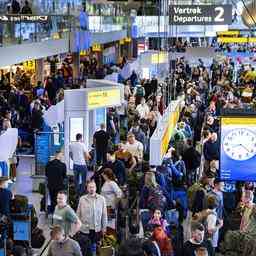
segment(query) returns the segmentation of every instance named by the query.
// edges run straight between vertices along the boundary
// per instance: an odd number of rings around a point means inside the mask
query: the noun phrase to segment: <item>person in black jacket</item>
[[[107,153],[110,136],[109,135],[106,131],[106,126],[103,122],[100,126],[100,130],[96,131],[93,136],[95,148],[96,148],[96,156],[97,164],[105,163],[107,160]]]
[[[21,13],[24,14],[32,14],[32,10],[30,6],[29,7],[29,2],[26,0],[24,6],[22,8]]]
[[[57,151],[56,154],[55,159],[47,163],[45,171],[45,174],[47,178],[47,185],[49,192],[51,204],[50,211],[53,212],[57,203],[57,196],[58,192],[65,189],[65,183],[67,176],[66,164],[61,161],[63,154],[61,151]]]
[[[187,177],[187,184],[190,186],[195,182],[196,178],[196,171],[197,169],[200,165],[201,160],[201,156],[199,152],[197,151],[193,145],[193,144],[192,140],[187,140],[187,145],[189,146],[185,151],[182,158],[185,163],[186,168],[187,172],[186,171]]]
[[[43,114],[42,112],[40,103],[37,101],[35,101],[34,106],[32,111],[31,120],[31,127],[34,132],[40,131],[42,129],[43,125]]]
[[[7,185],[8,177],[4,176],[0,177],[0,214],[2,215],[9,216],[10,212],[10,206],[12,198],[12,193],[8,188],[7,190]]]
[[[201,223],[197,222],[192,222],[191,227],[191,238],[184,243],[183,250],[183,256],[188,256],[197,255],[196,253],[198,250],[198,248],[206,248],[207,251],[209,256],[213,256],[214,254],[213,249],[210,242],[209,241],[204,239],[205,233],[205,229],[203,225]]]

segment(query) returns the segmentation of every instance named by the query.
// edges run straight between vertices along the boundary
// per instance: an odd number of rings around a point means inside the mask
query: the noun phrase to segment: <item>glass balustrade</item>
[[[57,15],[42,16],[32,15],[6,15],[2,14],[4,15],[0,15],[0,47],[19,44],[38,42],[42,42],[48,40],[55,40],[60,39],[67,38],[70,31],[80,30],[80,25],[79,16]],[[103,32],[119,31],[127,27],[127,17],[97,16],[88,16],[89,29],[92,33]]]

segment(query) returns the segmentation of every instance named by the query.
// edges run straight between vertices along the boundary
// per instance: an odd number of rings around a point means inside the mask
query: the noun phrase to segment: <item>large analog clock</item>
[[[232,130],[226,135],[225,135],[222,146],[223,146],[224,151],[227,155],[229,157],[232,159],[239,161],[244,161],[249,159],[256,155],[256,134],[250,130],[248,129],[241,128],[237,128],[237,129]]]

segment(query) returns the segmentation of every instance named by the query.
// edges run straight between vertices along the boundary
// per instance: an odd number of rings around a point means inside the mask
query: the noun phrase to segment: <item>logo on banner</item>
[[[223,25],[232,24],[232,5],[171,5],[170,8],[170,24],[173,25]]]
[[[0,15],[0,22],[47,22],[48,20],[48,16],[42,15],[44,16],[34,15]]]

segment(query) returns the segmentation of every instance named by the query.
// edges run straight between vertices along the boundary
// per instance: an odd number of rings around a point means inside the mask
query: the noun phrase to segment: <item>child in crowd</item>
[[[154,213],[152,217],[149,221],[148,224],[149,227],[160,226],[166,233],[168,224],[167,222],[162,216],[162,214],[160,210],[159,209],[155,209]]]

